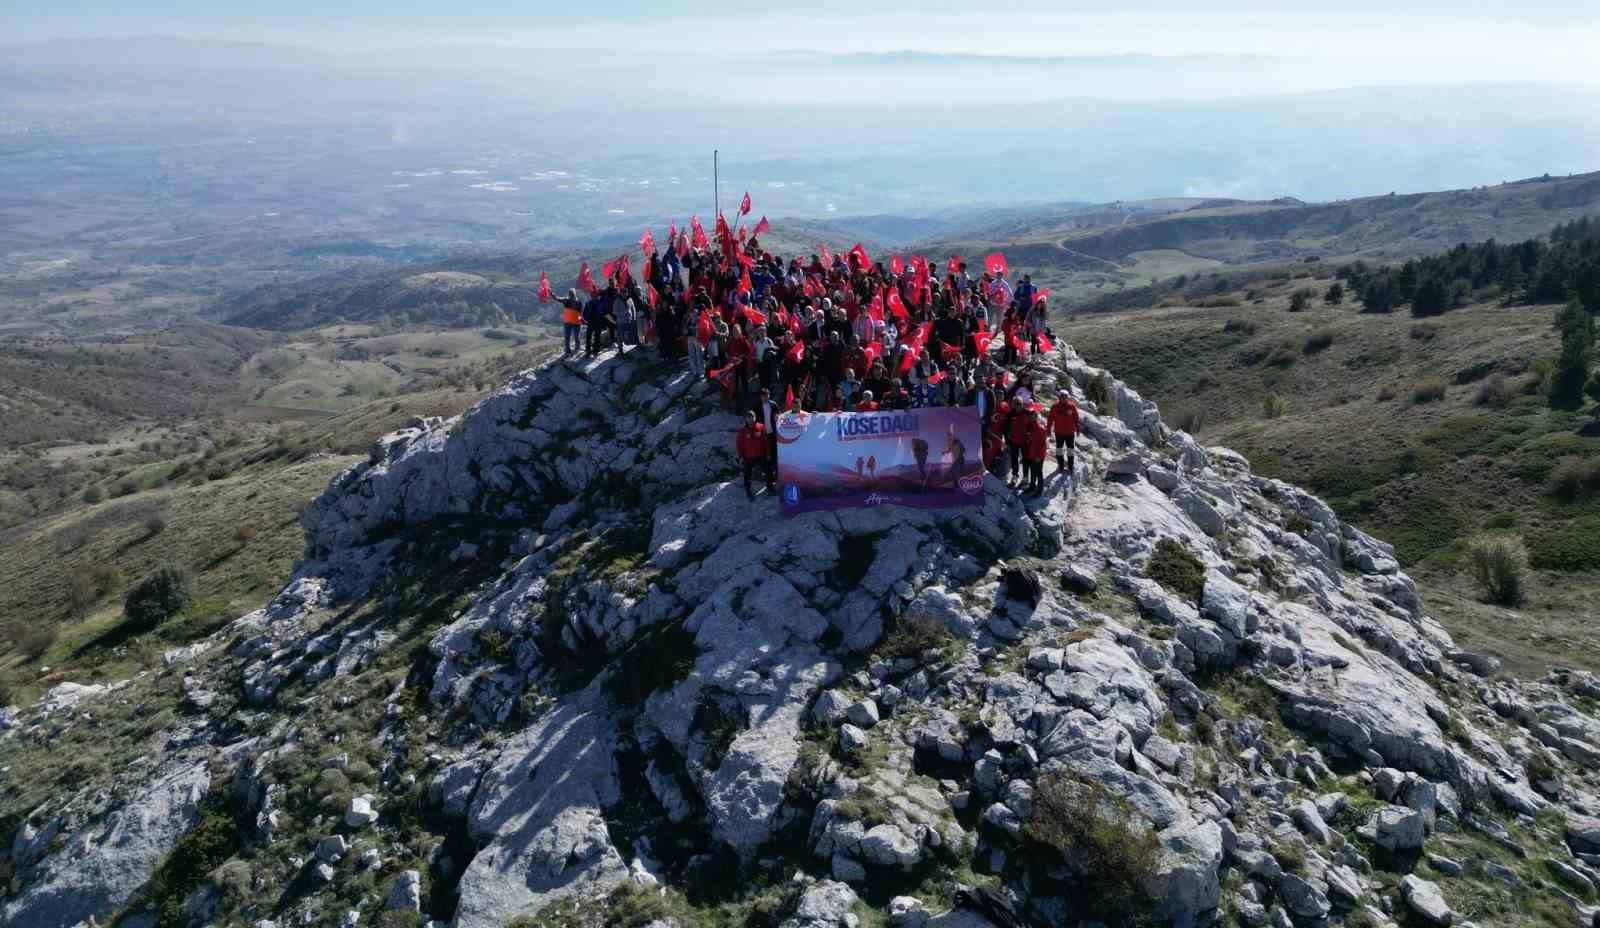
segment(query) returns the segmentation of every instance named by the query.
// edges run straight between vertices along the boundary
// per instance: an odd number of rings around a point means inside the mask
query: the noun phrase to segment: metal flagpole
[[[714,149],[714,201],[715,217],[721,215],[720,206],[720,189],[718,169],[718,151]]]

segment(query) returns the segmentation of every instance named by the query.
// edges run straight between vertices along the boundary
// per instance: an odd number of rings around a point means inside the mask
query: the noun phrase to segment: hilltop
[[[1433,253],[1457,243],[1493,239],[1512,241],[1534,237],[1600,208],[1600,172],[1558,178],[1546,176],[1469,189],[1387,195],[1311,204],[1288,197],[1269,201],[1162,200],[1043,211],[943,233],[919,245],[929,251],[979,254],[1003,247],[1018,272],[1031,273],[1044,285],[1061,288],[1074,297],[1089,297],[1184,274],[1269,265],[1300,259],[1389,261]]]
[[[982,507],[937,511],[882,507],[772,519],[769,499],[747,502],[724,451],[735,418],[694,391],[687,373],[638,358],[549,364],[521,373],[461,417],[419,420],[383,438],[304,512],[305,555],[273,602],[164,657],[149,671],[104,686],[63,685],[2,717],[0,819],[12,825],[4,919],[48,928],[115,914],[178,923],[546,925],[759,923],[807,928],[877,923],[983,926],[1151,917],[1165,923],[1247,922],[1569,924],[1593,919],[1600,682],[1563,672],[1535,684],[1495,675],[1495,661],[1456,647],[1387,547],[1293,485],[1255,475],[1244,457],[1172,429],[1138,393],[1064,348],[1035,372],[1083,399],[1082,471],[1026,502],[991,476]]]

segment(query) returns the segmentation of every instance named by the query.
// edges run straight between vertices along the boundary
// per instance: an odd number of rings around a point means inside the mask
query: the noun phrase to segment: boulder
[[[390,910],[421,912],[421,880],[419,871],[413,869],[402,871],[392,883],[385,900],[385,909]]]
[[[1453,912],[1444,899],[1437,884],[1413,875],[1407,875],[1402,879],[1400,887],[1402,898],[1410,909],[1420,917],[1431,924],[1442,926],[1450,926],[1454,920]]]

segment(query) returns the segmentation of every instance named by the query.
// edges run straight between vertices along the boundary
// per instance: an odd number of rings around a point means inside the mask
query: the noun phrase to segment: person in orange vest
[[[1043,474],[1044,462],[1048,455],[1048,428],[1043,418],[1031,412],[1024,412],[1021,417],[1025,420],[1026,435],[1024,451],[1027,470],[1027,485],[1023,492],[1038,495],[1044,493]]]
[[[564,354],[571,354],[581,347],[582,302],[578,298],[577,290],[573,287],[565,298],[561,300],[564,343]]]
[[[1064,471],[1071,475],[1075,470],[1074,452],[1076,435],[1080,431],[1081,421],[1078,406],[1066,390],[1062,391],[1049,411],[1049,420],[1055,441],[1055,454],[1058,466],[1058,472]],[[1065,461],[1063,463],[1062,448],[1066,449]]]
[[[770,486],[773,480],[768,454],[768,444],[764,426],[757,421],[754,410],[745,413],[745,425],[738,430],[736,437],[736,450],[742,464],[745,489],[748,498],[753,500],[752,476],[757,466],[763,469],[764,482]]]

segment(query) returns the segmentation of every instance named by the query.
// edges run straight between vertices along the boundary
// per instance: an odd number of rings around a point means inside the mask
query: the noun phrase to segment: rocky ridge
[[[121,915],[121,925],[412,925],[765,923],[789,926],[1077,924],[1138,916],[1160,924],[1593,924],[1600,869],[1600,680],[1569,672],[1535,683],[1497,677],[1492,659],[1461,652],[1426,611],[1388,546],[1344,524],[1321,501],[1164,425],[1155,406],[1065,348],[1036,371],[1085,399],[1079,472],[1025,501],[990,476],[983,506],[938,512],[883,507],[776,519],[771,500],[746,501],[728,451],[736,422],[682,372],[631,357],[529,370],[460,418],[422,421],[387,437],[305,511],[306,557],[280,596],[203,644],[168,655],[163,668],[113,686],[64,687],[0,717],[0,755],[19,758],[154,715],[117,767],[45,794],[1,781],[14,811],[0,924],[63,926]]]

